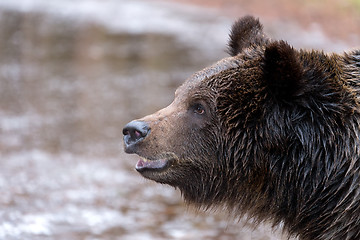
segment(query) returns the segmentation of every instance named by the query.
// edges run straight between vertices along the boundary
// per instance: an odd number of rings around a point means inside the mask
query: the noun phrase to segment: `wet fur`
[[[295,51],[286,42],[274,42],[262,45],[248,52],[238,54],[247,64],[242,71],[233,70],[221,73],[206,83],[213,89],[219,89],[217,95],[217,113],[226,129],[226,133],[219,133],[226,138],[219,140],[218,165],[213,167],[221,169],[216,175],[227,173],[221,177],[209,176],[208,179],[218,179],[217,184],[213,183],[210,188],[203,192],[207,196],[205,204],[225,202],[235,211],[241,214],[246,213],[260,221],[272,219],[275,226],[282,221],[287,230],[301,239],[313,240],[318,239],[360,239],[360,161],[359,130],[360,124],[359,107],[360,55],[358,51],[341,56],[335,54],[329,55],[316,51]],[[190,201],[200,199],[195,192]],[[233,76],[231,81],[224,81],[229,75]],[[254,21],[257,32],[258,25]]]
[[[248,16],[234,23],[230,36],[229,49],[232,58],[223,62],[227,67],[222,68],[217,64],[214,71],[208,69],[195,75],[178,89],[175,103],[165,110],[144,118],[143,121],[158,124],[153,126],[151,134],[139,146],[138,155],[154,155],[161,151],[172,151],[179,159],[168,171],[151,177],[155,181],[172,185],[180,189],[187,202],[206,208],[222,205],[226,206],[232,214],[240,216],[246,214],[258,221],[271,220],[275,226],[281,222],[287,231],[303,240],[360,239],[360,117],[359,113],[360,75],[360,51],[355,51],[341,55],[313,51],[295,50],[287,42],[270,40],[263,34],[261,24],[257,19]],[[199,98],[208,106],[208,115],[202,118],[188,117],[189,111],[184,110]],[[177,108],[181,108],[181,114],[176,115]],[[165,125],[158,126],[161,122],[161,118]],[[172,138],[163,140],[167,135]]]

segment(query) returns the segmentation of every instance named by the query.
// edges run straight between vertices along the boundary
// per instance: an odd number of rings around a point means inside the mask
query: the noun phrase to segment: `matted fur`
[[[360,83],[360,51],[339,54],[326,54],[320,51],[295,50],[287,42],[270,40],[263,34],[260,22],[255,18],[248,16],[237,21],[231,32],[229,45],[231,57],[221,61],[193,75],[177,90],[174,103],[156,113],[139,120],[149,127],[149,134],[140,141],[125,142],[125,149],[151,161],[170,155],[168,165],[162,169],[144,169],[140,171],[144,177],[179,188],[188,203],[206,208],[226,205],[232,215],[248,215],[258,221],[269,220],[275,225],[282,223],[287,231],[303,240],[351,240],[360,239],[360,119],[359,111]],[[129,129],[123,132],[128,135]]]

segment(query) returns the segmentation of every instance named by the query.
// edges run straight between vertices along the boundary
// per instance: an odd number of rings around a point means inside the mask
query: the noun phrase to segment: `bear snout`
[[[148,135],[150,131],[150,127],[149,126],[146,122],[142,121],[138,121],[134,120],[136,121],[132,121],[125,125],[123,129],[124,140],[125,150],[126,153],[135,153],[135,149],[136,145],[140,142]]]

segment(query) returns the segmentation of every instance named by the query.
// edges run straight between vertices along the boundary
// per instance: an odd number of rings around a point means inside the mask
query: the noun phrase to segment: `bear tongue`
[[[136,170],[149,169],[160,169],[166,166],[167,161],[165,159],[155,160],[150,160],[142,158],[140,158],[136,165]]]

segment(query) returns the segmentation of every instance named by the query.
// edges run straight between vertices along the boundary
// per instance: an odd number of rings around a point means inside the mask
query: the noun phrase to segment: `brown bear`
[[[136,170],[149,179],[179,188],[186,202],[206,208],[217,206],[226,207],[230,212],[240,216],[247,214],[257,221],[270,220],[277,226],[280,222],[290,234],[306,240],[360,239],[360,110],[359,106],[360,88],[360,50],[342,54],[326,54],[320,51],[296,50],[284,41],[275,41],[264,35],[260,21],[248,15],[234,23],[230,36],[229,45],[230,56],[193,75],[176,91],[174,101],[167,107],[153,114],[127,124],[123,130],[126,153],[134,153],[140,156]]]

